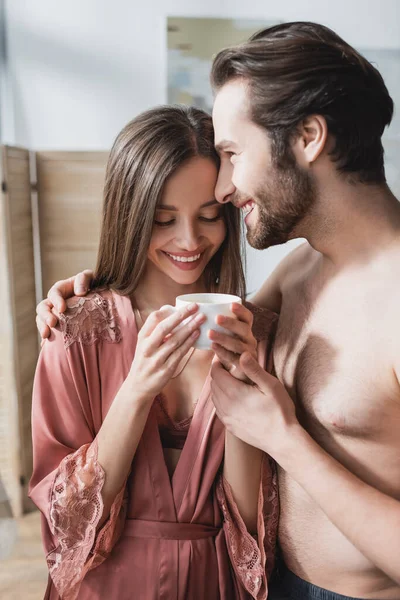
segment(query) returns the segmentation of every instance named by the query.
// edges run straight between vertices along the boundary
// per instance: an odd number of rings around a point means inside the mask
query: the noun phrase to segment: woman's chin
[[[195,273],[191,272],[193,273],[178,274],[174,274],[168,273],[168,276],[179,285],[185,285],[189,286],[194,284],[197,283],[202,276],[203,272],[197,273]]]

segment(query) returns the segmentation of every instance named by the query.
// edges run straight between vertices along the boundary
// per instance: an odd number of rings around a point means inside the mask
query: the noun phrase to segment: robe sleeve
[[[238,579],[249,594],[256,600],[265,600],[267,596],[267,580],[273,570],[275,559],[275,549],[279,509],[278,505],[277,482],[275,466],[271,458],[264,455],[262,463],[262,473],[258,504],[257,535],[253,537],[248,531],[234,499],[231,487],[225,478],[221,475],[217,485],[217,496],[223,515],[223,527],[232,565]]]
[[[125,520],[127,499],[125,484],[114,500],[108,519],[99,527],[103,511],[102,490],[105,474],[97,458],[96,424],[100,418],[100,381],[98,371],[98,343],[82,343],[79,339],[66,341],[67,317],[60,329],[54,330],[41,351],[34,380],[32,415],[34,466],[29,495],[42,513],[42,534],[50,576],[62,600],[74,600],[78,597],[80,583],[87,572],[99,565],[106,559],[119,537]]]
[[[268,591],[267,581],[273,570],[275,559],[276,542],[279,516],[279,505],[276,467],[272,458],[264,454],[262,459],[261,476],[258,504],[257,527],[257,535],[253,537],[248,531],[235,501],[231,487],[226,479],[221,474],[217,484],[217,497],[223,516],[223,528],[232,565],[238,579],[246,591],[256,600],[266,600]],[[272,371],[272,346],[275,336],[278,318],[276,314],[268,310],[258,308],[247,302],[248,309],[252,310],[254,316],[253,333],[258,341],[259,360],[268,371]]]

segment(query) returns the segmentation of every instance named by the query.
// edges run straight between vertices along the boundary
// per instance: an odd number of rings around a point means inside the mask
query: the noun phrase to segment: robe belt
[[[209,526],[201,524],[192,523],[170,522],[151,521],[147,520],[127,519],[125,525],[122,535],[141,538],[165,539],[172,540],[190,540],[203,539],[212,537],[216,537],[222,528]]]

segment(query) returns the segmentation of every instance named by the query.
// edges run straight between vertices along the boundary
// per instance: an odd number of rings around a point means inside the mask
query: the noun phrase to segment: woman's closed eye
[[[206,214],[200,215],[199,219],[203,221],[204,222],[209,222],[209,223],[218,221],[222,216],[222,212],[219,208],[216,212],[214,209],[213,214]]]
[[[199,220],[205,223],[214,223],[222,218],[222,211],[218,208],[216,212],[215,208],[212,212],[210,210],[208,214],[202,214],[198,216]],[[159,218],[156,218],[154,222],[156,226],[164,227],[172,225],[175,223],[176,219],[163,220],[160,216]]]
[[[155,220],[154,223],[155,225],[163,227],[171,225],[175,222],[175,219],[171,219],[167,221],[163,221]]]

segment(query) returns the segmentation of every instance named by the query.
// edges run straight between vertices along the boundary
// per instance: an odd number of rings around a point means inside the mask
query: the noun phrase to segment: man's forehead
[[[213,120],[216,137],[222,138],[229,137],[229,130],[236,128],[242,122],[249,121],[248,112],[248,87],[243,81],[235,80],[224,85],[218,91],[215,98],[213,110]]]

